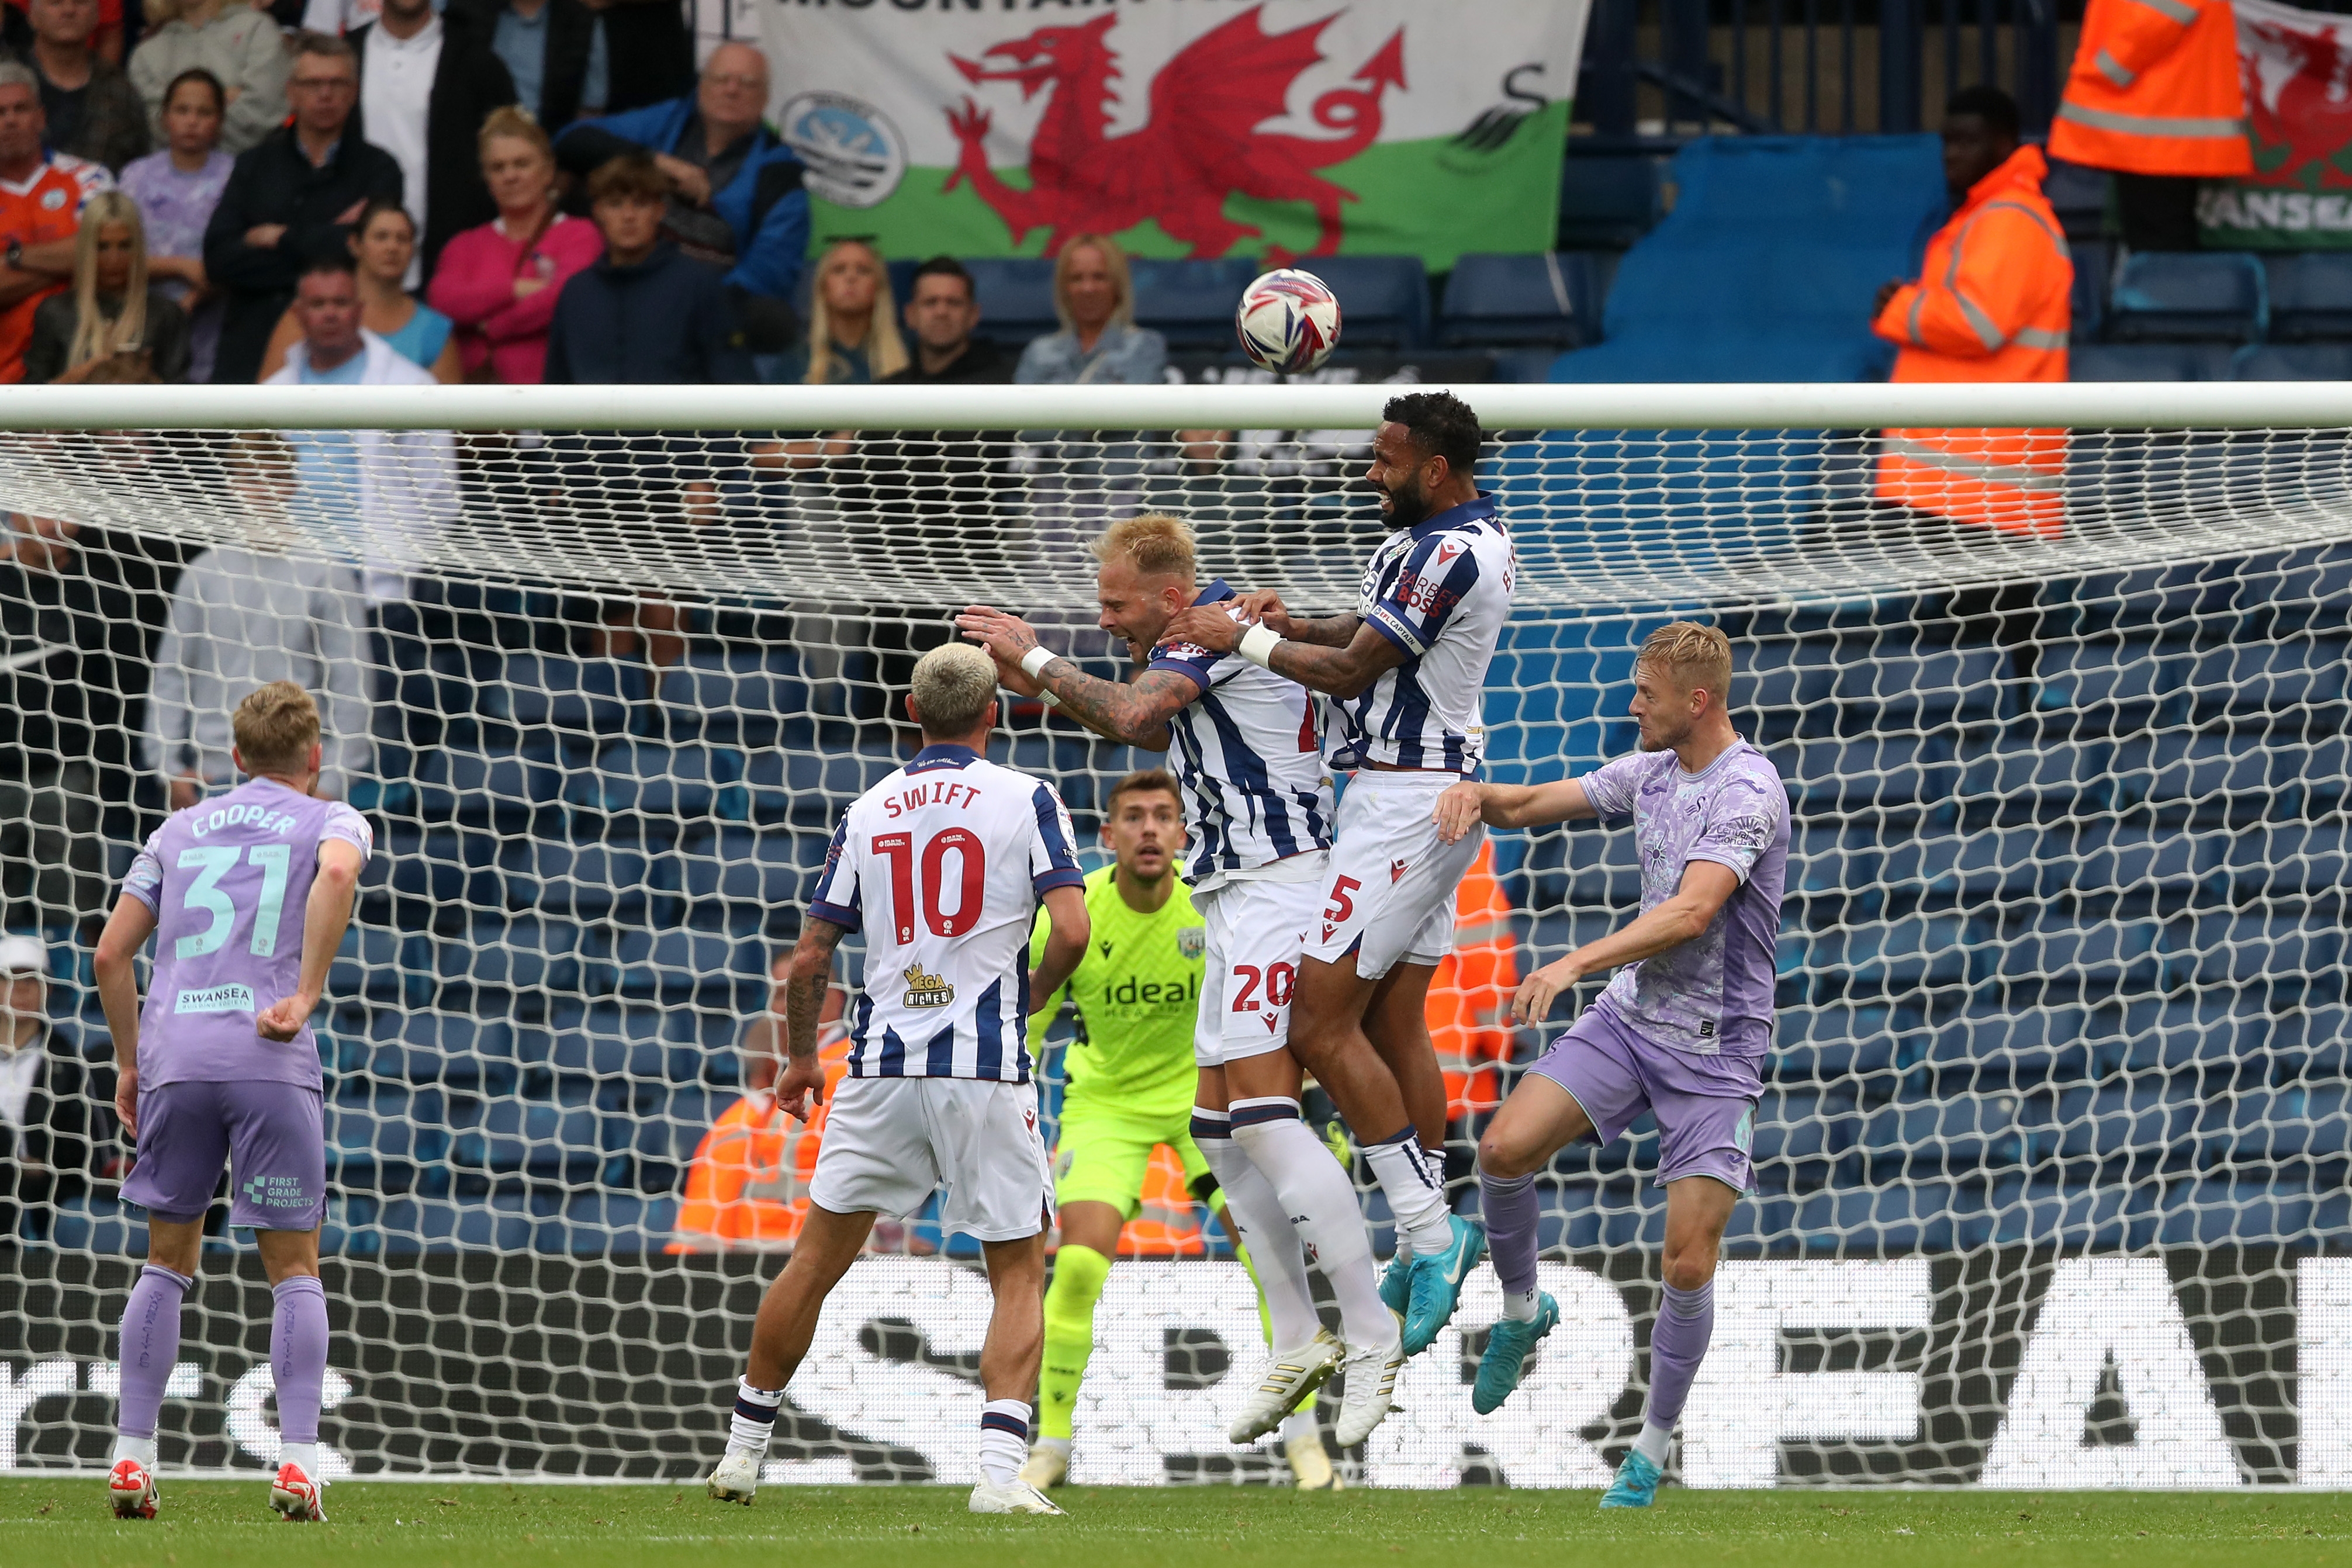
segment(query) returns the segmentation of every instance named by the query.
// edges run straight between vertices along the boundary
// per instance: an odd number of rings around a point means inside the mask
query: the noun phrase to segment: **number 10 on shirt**
[[[950,938],[970,930],[979,918],[984,900],[985,854],[982,841],[967,828],[954,827],[940,831],[925,842],[919,856],[922,918],[931,934]],[[890,862],[892,922],[898,946],[909,946],[915,938],[917,856],[911,833],[899,832],[874,836],[869,842],[872,853]],[[946,857],[951,851],[958,852],[961,873],[957,908],[951,913],[942,909],[940,898]]]

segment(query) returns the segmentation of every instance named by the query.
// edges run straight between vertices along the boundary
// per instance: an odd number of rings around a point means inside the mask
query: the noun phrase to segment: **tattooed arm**
[[[819,917],[804,918],[783,987],[787,1060],[773,1088],[777,1106],[803,1122],[813,1113],[813,1103],[823,1100],[825,1072],[819,1058],[820,1023],[836,946],[845,933],[844,927]]]
[[[958,624],[967,636],[984,646],[997,661],[1000,677],[1010,689],[1025,695],[1046,690],[1058,699],[1064,712],[1104,737],[1153,751],[1165,751],[1170,744],[1169,719],[1197,696],[1200,688],[1184,675],[1167,670],[1147,670],[1132,683],[1121,684],[1088,675],[1071,660],[1057,656],[1042,665],[1034,678],[1022,671],[1022,659],[1039,645],[1035,632],[1016,616],[977,605],[958,617]]]
[[[1384,672],[1403,664],[1404,654],[1391,640],[1353,614],[1319,621],[1297,621],[1278,612],[1263,616],[1258,622],[1285,639],[1274,651],[1269,669],[1312,690],[1345,700],[1362,695]],[[1179,612],[1164,633],[1169,639],[1189,641],[1217,653],[1234,652],[1247,628],[1215,606],[1196,606]],[[1270,599],[1272,595],[1251,595],[1251,599]]]

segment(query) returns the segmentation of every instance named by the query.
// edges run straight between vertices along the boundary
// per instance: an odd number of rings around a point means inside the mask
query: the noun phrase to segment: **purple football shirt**
[[[270,779],[253,779],[219,797],[174,813],[150,837],[125,879],[123,892],[147,904],[157,916],[153,971],[141,1017],[140,1074],[143,1089],[180,1082],[278,1082],[320,1089],[323,1076],[309,1025],[290,1042],[268,1041],[256,1030],[255,1015],[294,991],[299,982],[306,904],[321,841],[337,838],[358,847],[364,862],[372,849],[372,831],[360,814],[344,803],[306,797]]]
[[[1689,862],[1708,861],[1733,869],[1741,883],[1700,936],[1616,972],[1602,998],[1643,1040],[1702,1055],[1759,1057],[1769,1050],[1775,983],[1775,950],[1783,895],[1790,831],[1788,796],[1775,767],[1761,752],[1743,740],[1737,742],[1698,775],[1685,774],[1672,750],[1636,754],[1613,760],[1580,779],[1589,800],[1603,819],[1633,815],[1643,879],[1642,905],[1645,913],[1675,895]]]

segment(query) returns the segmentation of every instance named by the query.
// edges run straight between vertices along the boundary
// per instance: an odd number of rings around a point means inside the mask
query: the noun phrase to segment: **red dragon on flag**
[[[1106,39],[1118,20],[1115,12],[1076,26],[1048,26],[984,50],[982,62],[949,57],[969,82],[1017,82],[1025,100],[1042,90],[1053,93],[1031,142],[1026,191],[1007,186],[989,166],[983,149],[992,116],[971,99],[946,112],[961,151],[942,189],[952,190],[965,179],[1007,225],[1016,246],[1034,229],[1049,229],[1048,256],[1081,232],[1115,233],[1150,218],[1199,258],[1223,256],[1237,241],[1261,237],[1261,230],[1228,218],[1223,209],[1228,195],[1312,204],[1319,223],[1315,255],[1335,253],[1344,232],[1343,204],[1357,195],[1313,172],[1354,158],[1378,139],[1386,90],[1405,89],[1402,27],[1344,86],[1318,95],[1310,110],[1317,125],[1343,134],[1328,141],[1259,131],[1261,125],[1286,113],[1290,88],[1303,72],[1324,60],[1318,38],[1336,16],[1269,36],[1255,6],[1190,42],[1150,80],[1149,123],[1122,136],[1108,133],[1118,57]]]

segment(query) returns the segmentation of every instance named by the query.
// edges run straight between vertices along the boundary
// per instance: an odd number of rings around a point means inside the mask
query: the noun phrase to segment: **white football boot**
[[[1034,1486],[1017,1478],[1006,1487],[997,1487],[983,1472],[969,1497],[968,1511],[977,1514],[1014,1514],[1063,1516],[1066,1512]]]
[[[152,1519],[156,1516],[158,1506],[158,1489],[153,1471],[134,1458],[123,1458],[114,1465],[109,1477],[109,1491],[115,1517],[121,1519]]]
[[[1065,1484],[1067,1480],[1072,1449],[1069,1441],[1041,1437],[1018,1472],[1019,1480],[1039,1490]]]
[[[269,1491],[269,1505],[289,1522],[326,1522],[323,1504],[323,1485],[307,1473],[298,1464],[289,1461],[280,1466]]]
[[[761,1457],[748,1450],[730,1450],[723,1457],[706,1481],[709,1495],[715,1500],[751,1505],[761,1479]]]
[[[1339,1368],[1347,1348],[1327,1330],[1318,1328],[1313,1340],[1298,1349],[1275,1352],[1259,1383],[1251,1391],[1229,1430],[1230,1442],[1247,1445],[1278,1427],[1286,1416],[1316,1393]]]
[[[1407,1360],[1401,1334],[1384,1343],[1349,1347],[1341,1366],[1345,1384],[1334,1428],[1334,1440],[1344,1450],[1363,1442],[1392,1408],[1397,1376]]]
[[[1285,1453],[1297,1490],[1343,1490],[1346,1485],[1331,1463],[1318,1432],[1292,1438],[1286,1443]]]

